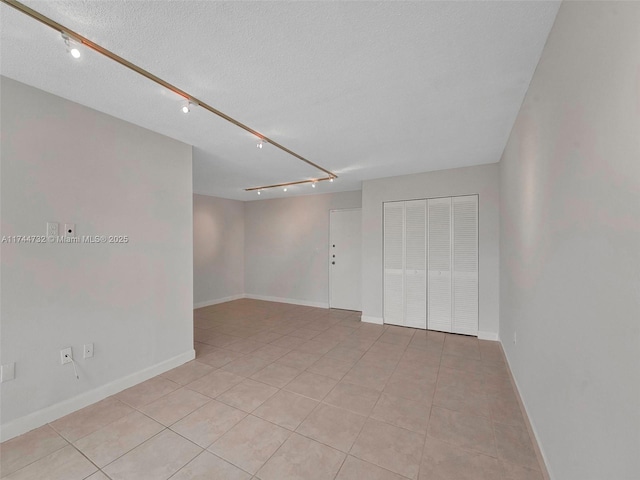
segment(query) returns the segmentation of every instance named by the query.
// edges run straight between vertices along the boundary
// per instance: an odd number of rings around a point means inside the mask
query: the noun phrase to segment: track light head
[[[329,182],[333,183],[334,181],[334,177],[331,177],[329,180]]]
[[[61,35],[68,51],[74,59],[79,59],[81,56],[81,52],[79,48],[79,43],[71,38],[66,33],[62,33]]]
[[[258,190],[257,193],[259,195],[261,195],[261,190]]]
[[[191,111],[191,106],[192,106],[191,102],[187,101],[185,101],[182,106],[181,109],[182,113],[187,114]]]
[[[313,187],[311,188],[316,188],[316,183],[318,182],[313,181],[315,182],[312,182],[311,186]]]
[[[284,187],[283,190],[285,192],[287,192],[288,189],[286,188],[288,187]]]
[[[258,149],[262,149],[263,147],[263,140],[261,139],[259,139],[256,146],[257,146]]]

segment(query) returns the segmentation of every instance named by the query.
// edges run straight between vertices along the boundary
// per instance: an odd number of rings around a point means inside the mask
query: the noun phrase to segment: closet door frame
[[[426,286],[425,299],[427,320],[425,329],[430,330],[429,325],[429,316],[430,316],[428,295],[430,286],[429,269],[430,265],[429,258],[429,233],[430,227],[428,205],[429,200],[443,199],[447,198],[451,200],[450,219],[450,230],[451,228],[450,241],[451,245],[450,249],[451,255],[450,262],[451,282],[450,280],[451,292],[451,324],[453,327],[454,317],[454,245],[453,228],[454,228],[453,211],[453,198],[476,196],[476,250],[477,278],[476,293],[477,297],[476,306],[477,314],[476,331],[458,332],[466,335],[477,336],[479,328],[480,312],[480,294],[479,290],[480,284],[480,247],[479,243],[480,239],[480,201],[479,194],[475,193],[466,194],[402,200],[391,200],[383,202],[383,260],[382,264],[383,276],[383,323],[394,325],[407,326],[405,320],[405,311],[404,298],[406,294],[404,286],[404,271],[406,263],[405,255],[406,255],[405,247],[406,239],[404,238],[406,230],[406,204],[403,208],[403,273],[402,278],[403,286],[402,290],[403,294],[403,321],[399,323],[390,322],[386,321],[385,290],[385,204],[392,203],[402,203],[419,200],[426,200],[426,232],[425,236],[426,270]]]

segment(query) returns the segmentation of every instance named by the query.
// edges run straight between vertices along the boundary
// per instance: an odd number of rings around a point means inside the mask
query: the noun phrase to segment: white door
[[[345,210],[330,210],[330,243],[329,247],[330,287],[329,303],[331,308],[361,311],[361,209],[349,209]]]
[[[426,216],[427,204],[426,200],[405,201],[405,258],[404,281],[404,322],[404,326],[423,329],[427,329],[426,298],[427,285],[426,270],[426,228],[427,220]]]
[[[455,197],[452,200],[453,238],[453,252],[452,256],[453,264],[453,305],[452,332],[461,334],[472,335],[478,335],[478,195]]]
[[[384,283],[383,289],[384,295],[383,301],[384,307],[384,323],[404,326],[404,260],[405,212],[405,201],[384,203]]]
[[[452,320],[451,311],[452,307],[451,282],[451,198],[428,199],[428,288],[427,292],[428,302],[428,328],[432,330],[451,332]]]

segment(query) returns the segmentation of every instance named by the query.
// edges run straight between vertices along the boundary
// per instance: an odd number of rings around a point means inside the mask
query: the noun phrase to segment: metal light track
[[[315,183],[323,181],[330,181],[337,177],[323,177],[325,178],[320,178],[308,180],[297,181],[284,183],[265,186],[246,188],[245,191],[257,191],[274,188],[282,187],[286,187],[294,185],[306,184],[311,183]]]
[[[158,77],[144,69],[121,57],[61,24],[15,0],[0,0],[1,2],[6,4],[26,15],[61,33],[67,35],[74,40],[91,49],[158,84],[191,102],[246,131],[252,134],[264,142],[270,144],[284,152],[309,165],[327,174],[328,178],[318,179],[323,180],[339,178],[336,174],[320,166],[255,130],[194,96],[170,83]],[[279,185],[247,188],[246,191],[273,188],[280,186],[291,185],[303,183],[312,183],[317,180],[304,180],[305,181],[293,182]]]

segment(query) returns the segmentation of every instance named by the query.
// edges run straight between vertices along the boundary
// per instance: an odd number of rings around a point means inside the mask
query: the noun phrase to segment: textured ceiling
[[[23,0],[25,4],[159,76],[340,176],[335,183],[323,182],[314,191],[308,185],[270,192],[260,198],[359,189],[362,180],[449,168],[498,162],[558,9],[559,2],[524,1],[494,2],[230,2],[208,1],[41,1]],[[177,139],[194,145],[194,192],[243,200],[257,199],[256,194],[242,191],[247,187],[316,177],[322,173],[268,145],[260,151],[253,136],[199,108],[184,116],[179,110],[181,99],[174,94],[89,50],[76,62],[66,52],[59,34],[3,4],[0,8],[1,49],[0,72],[9,77]]]

